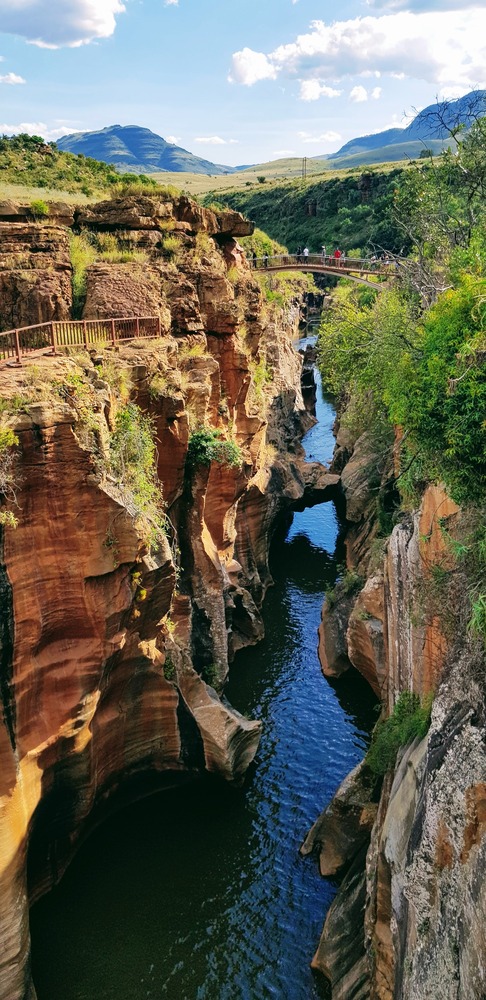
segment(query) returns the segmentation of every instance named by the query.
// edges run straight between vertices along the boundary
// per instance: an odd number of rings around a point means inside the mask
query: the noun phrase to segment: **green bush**
[[[417,738],[422,738],[427,734],[430,724],[432,701],[432,695],[425,696],[421,701],[418,695],[405,691],[399,697],[395,705],[392,715],[387,719],[379,721],[374,731],[371,744],[366,756],[366,762],[375,776],[382,776],[395,765],[397,754],[400,748],[407,745]]]
[[[156,448],[151,420],[134,403],[130,402],[117,413],[115,429],[110,442],[110,458],[111,470],[123,487],[128,489],[136,509],[147,529],[147,538],[150,544],[156,544],[157,533],[165,533],[166,519],[163,506],[161,485],[157,477],[156,458]]]
[[[216,429],[206,428],[200,428],[192,433],[189,439],[186,463],[189,469],[194,469],[201,465],[206,466],[210,465],[212,461],[233,467],[240,467],[242,463],[242,454],[240,449],[234,441],[222,439],[222,432]]]
[[[40,218],[45,217],[49,215],[50,207],[44,200],[38,199],[32,201],[30,205],[30,210],[32,214],[35,218]]]

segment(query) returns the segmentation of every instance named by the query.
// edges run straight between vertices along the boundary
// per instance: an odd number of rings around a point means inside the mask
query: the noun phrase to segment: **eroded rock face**
[[[298,438],[309,424],[299,387],[301,362],[291,347],[299,311],[266,324],[259,290],[233,237],[246,223],[233,212],[223,219],[183,199],[171,206],[151,200],[119,206],[99,206],[77,218],[88,226],[156,234],[161,219],[176,220],[184,241],[180,266],[159,260],[145,266],[102,263],[90,267],[85,315],[160,315],[162,339],[123,345],[116,356],[100,350],[82,361],[38,355],[29,377],[21,369],[0,369],[2,396],[28,399],[7,419],[19,438],[16,466],[18,528],[2,527],[0,640],[3,719],[0,731],[0,938],[4,944],[0,960],[0,998],[20,1000],[35,996],[29,970],[28,903],[60,878],[80,835],[88,829],[93,810],[107,806],[118,789],[145,772],[195,777],[205,770],[240,782],[258,746],[260,724],[243,718],[217,696],[236,650],[262,637],[261,601],[269,581],[268,550],[278,513],[305,495],[335,487],[337,478],[316,467],[307,483]],[[151,416],[157,448],[157,472],[171,525],[151,548],[131,492],[109,472],[109,440],[128,387],[129,396]],[[186,462],[191,429],[209,426],[239,446],[242,457],[233,465],[211,462],[192,467]],[[254,372],[260,363],[272,372],[263,388],[255,385]],[[26,885],[26,861],[31,838],[35,842],[30,885]],[[89,416],[79,403],[73,383],[89,395]],[[237,281],[227,281],[227,267],[240,268]]]
[[[460,514],[456,506],[438,485],[427,488],[419,510],[403,518],[394,528],[386,546],[382,567],[369,557],[375,528],[370,517],[370,498],[363,476],[367,461],[366,448],[360,438],[357,452],[341,474],[351,526],[348,554],[351,564],[363,569],[374,563],[374,567],[358,596],[323,615],[321,655],[325,668],[336,676],[351,664],[365,676],[389,715],[402,691],[435,696],[429,735],[400,751],[395,769],[386,774],[368,849],[360,845],[329,912],[313,965],[332,982],[334,1000],[370,996],[377,1000],[427,1000],[442,997],[452,1000],[481,1000],[486,994],[486,943],[482,929],[485,915],[486,812],[485,807],[486,772],[484,674],[484,649],[469,634],[455,635],[447,626],[448,611],[437,585],[444,573],[458,572],[447,536]],[[353,822],[347,811],[347,783],[354,781],[351,775],[311,832],[307,843],[326,846],[331,871],[352,854]]]
[[[0,328],[9,329],[69,318],[72,304],[71,271],[69,252],[68,232],[65,228],[49,223],[0,222]]]

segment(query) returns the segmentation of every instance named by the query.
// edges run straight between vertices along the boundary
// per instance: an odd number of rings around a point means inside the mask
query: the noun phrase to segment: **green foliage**
[[[362,588],[364,583],[363,577],[354,570],[342,567],[338,567],[339,577],[334,587],[329,585],[325,587],[326,606],[330,610],[343,598],[357,595]]]
[[[266,254],[269,256],[288,253],[287,248],[273,239],[259,228],[256,227],[252,235],[240,238],[239,241],[244,248],[249,257],[255,252],[258,257],[262,257]]]
[[[36,199],[31,202],[30,207],[31,212],[34,218],[40,218],[49,216],[50,207],[45,201],[40,199]]]
[[[0,426],[0,502],[16,502],[16,483],[14,473],[14,455],[13,450],[19,443],[18,439],[12,429],[4,426]],[[0,525],[16,528],[18,521],[14,514],[10,511],[0,510]]]
[[[240,467],[242,463],[242,455],[241,450],[235,442],[223,439],[221,430],[202,427],[193,432],[189,439],[186,463],[188,468],[192,470],[202,465],[207,467],[212,461],[233,467]]]
[[[220,673],[218,669],[217,665],[212,663],[204,665],[201,672],[201,675],[206,684],[217,689],[217,688],[220,683]]]
[[[397,754],[400,748],[407,745],[417,738],[422,739],[427,733],[429,728],[432,704],[432,695],[425,696],[421,701],[418,695],[405,691],[400,696],[396,703],[392,714],[388,719],[379,721],[374,731],[371,744],[366,756],[366,762],[375,776],[381,776],[395,766]]]
[[[75,319],[81,318],[83,308],[86,295],[86,273],[87,269],[96,259],[96,250],[85,233],[82,233],[78,235],[70,234],[70,252],[72,271],[73,315]]]
[[[147,539],[150,544],[156,544],[157,534],[165,532],[166,518],[163,508],[161,486],[157,478],[156,463],[156,449],[152,424],[149,418],[131,401],[118,412],[110,444],[110,459],[111,471],[119,480],[123,488],[127,489],[138,513],[146,529]]]
[[[164,237],[161,241],[161,248],[164,255],[170,260],[174,260],[176,257],[180,249],[180,243],[176,236],[168,236]]]
[[[175,666],[172,659],[167,653],[163,668],[165,677],[166,680],[171,682],[175,680],[176,674]]]
[[[486,593],[480,593],[473,602],[471,612],[471,616],[468,627],[470,631],[482,640],[483,643],[486,647]]]
[[[224,197],[227,206],[242,212],[251,219],[272,238],[295,252],[298,245],[307,245],[311,252],[320,253],[322,243],[329,248],[338,246],[345,249],[351,245],[365,252],[375,246],[381,250],[398,253],[411,244],[393,216],[393,207],[396,189],[405,175],[403,168],[395,168],[390,171],[375,169],[344,174],[327,179],[303,181],[299,178],[225,192]]]
[[[319,335],[319,360],[325,388],[339,396],[352,399],[355,416],[361,414],[366,426],[378,420],[402,426],[406,434],[403,456],[403,470],[418,459],[425,481],[444,481],[452,497],[460,503],[484,501],[486,484],[484,457],[486,441],[486,390],[485,361],[486,279],[464,275],[458,288],[444,292],[419,322],[415,301],[393,290],[364,305],[359,292],[345,288],[337,289],[333,295],[334,308],[325,312]]]
[[[391,420],[404,426],[408,432],[410,444],[425,456],[432,478],[443,479],[452,498],[461,504],[484,501],[486,494],[486,474],[484,458],[486,451],[486,372],[485,365],[486,335],[484,331],[486,316],[486,279],[475,279],[465,275],[459,287],[443,293],[425,317],[416,342],[419,353],[413,365],[411,355],[401,354],[387,399]]]
[[[98,196],[107,191],[114,194],[135,194],[159,189],[157,183],[144,175],[120,174],[110,164],[87,157],[58,150],[54,143],[46,144],[42,138],[25,134],[0,138],[0,167],[2,182],[49,190]],[[44,200],[37,200],[30,206],[38,218],[48,214],[42,206],[49,208]]]

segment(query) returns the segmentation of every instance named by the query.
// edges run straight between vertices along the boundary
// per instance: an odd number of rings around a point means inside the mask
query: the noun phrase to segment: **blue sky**
[[[486,84],[486,14],[482,0],[341,0],[339,6],[327,0],[41,0],[0,0],[0,132],[31,131],[53,138],[77,130],[92,130],[116,123],[141,125],[210,160],[230,164],[262,162],[283,155],[310,156],[333,151],[352,137],[404,123],[403,115],[433,102],[437,96],[455,97]]]

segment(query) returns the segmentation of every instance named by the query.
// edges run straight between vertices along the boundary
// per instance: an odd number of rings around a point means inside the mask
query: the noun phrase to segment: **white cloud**
[[[296,154],[295,150],[289,149],[281,149],[283,150],[279,150],[273,151],[272,155],[275,156],[280,157],[284,157],[295,156]],[[297,0],[293,0],[294,3]]]
[[[311,79],[307,80],[302,80],[300,87],[300,98],[305,101],[312,101],[317,100],[321,97],[326,97],[331,98],[340,96],[342,92],[341,90],[337,90],[321,83],[320,79]]]
[[[248,48],[244,49],[233,54],[232,59],[232,69],[228,78],[230,82],[234,82],[250,86],[259,81],[265,79],[276,79],[277,75],[277,69],[272,65],[264,54],[256,52]]]
[[[349,95],[349,99],[354,102],[360,103],[361,102],[366,102],[368,99],[368,94],[365,88],[360,85],[356,85],[358,86],[353,87]]]
[[[380,87],[375,87],[371,92],[371,98],[377,100],[381,97],[382,92],[382,88]]]
[[[181,137],[173,136],[174,135],[169,135],[165,138],[167,142],[175,145],[178,145],[181,140]]]
[[[4,75],[0,75],[0,83],[11,85],[17,85],[26,83],[25,79],[18,75],[12,72],[8,72],[10,73]]]
[[[89,43],[94,40],[111,36],[116,28],[116,16],[125,10],[124,4],[119,0],[49,0],[49,4],[44,0],[0,0],[0,20],[2,32],[21,36],[31,43],[45,48],[74,47]]]
[[[194,138],[193,142],[212,145],[238,144],[239,140],[233,139],[228,140],[224,139],[219,136],[212,136],[208,137],[198,137]]]
[[[311,133],[304,131],[300,131],[296,134],[300,140],[305,143],[313,143],[317,144],[328,143],[335,143],[342,140],[342,135],[332,130],[329,130],[319,135],[312,135]]]
[[[484,11],[476,7],[468,10],[416,13],[404,11],[377,17],[359,17],[346,21],[337,21],[329,25],[321,20],[312,21],[309,32],[267,54],[247,49],[234,53],[231,80],[249,86],[261,79],[275,79],[280,75],[318,82],[342,80],[346,77],[377,73],[413,77],[442,87],[463,85],[467,90],[486,83],[486,33],[484,29]]]
[[[481,0],[366,0],[368,6],[375,8],[381,9],[385,8],[391,11],[396,11],[405,10],[413,12],[437,11],[438,12],[456,11],[459,7],[463,10],[469,8],[479,8]]]
[[[167,6],[173,5],[174,6],[178,6],[179,0],[164,0],[164,5]]]
[[[80,129],[64,127],[51,128],[42,122],[23,122],[18,124],[0,124],[0,135],[15,135],[25,133],[32,135],[38,135],[42,137],[47,141],[54,141],[63,136],[72,134]]]

